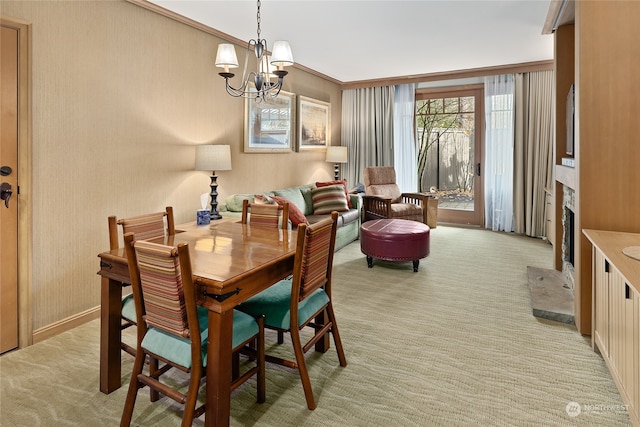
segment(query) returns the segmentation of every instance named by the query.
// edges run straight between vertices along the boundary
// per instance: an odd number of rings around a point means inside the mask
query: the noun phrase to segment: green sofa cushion
[[[306,210],[302,212],[306,215],[314,214],[313,213],[313,206],[312,195],[311,191],[313,187],[312,185],[307,185],[309,186],[305,186],[301,187],[301,192],[305,201],[305,206]]]
[[[147,332],[142,343],[143,348],[157,355],[187,368],[191,368],[191,354],[190,343],[188,339],[175,336],[156,328],[150,327]],[[232,347],[235,348],[258,333],[259,326],[253,317],[237,310],[234,310]],[[198,306],[198,319],[200,328],[202,347],[202,355],[203,365],[206,366],[207,356],[208,330],[208,309]]]
[[[243,200],[247,199],[250,203],[254,203],[254,194],[234,194],[229,196],[225,200],[225,210],[233,212],[242,212]]]
[[[272,192],[276,195],[287,199],[291,203],[295,204],[297,208],[306,215],[309,209],[308,208],[304,197],[300,187],[291,187],[291,188],[275,190]]]
[[[237,309],[254,316],[265,315],[265,326],[287,330],[290,328],[290,301],[292,281],[290,278],[279,282],[239,305]],[[329,302],[328,294],[322,289],[318,289],[303,301],[299,303],[298,309],[299,315],[299,326],[303,324],[323,306]]]

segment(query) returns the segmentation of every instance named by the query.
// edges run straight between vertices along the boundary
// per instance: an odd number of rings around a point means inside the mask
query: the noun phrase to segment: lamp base
[[[217,209],[218,204],[217,199],[218,194],[217,189],[217,177],[214,170],[211,176],[210,175],[211,182],[210,186],[211,190],[210,194],[211,200],[210,220],[218,220],[223,218],[219,213]]]
[[[339,163],[335,163],[334,170],[334,180],[336,181],[340,180],[339,179],[340,166]]]

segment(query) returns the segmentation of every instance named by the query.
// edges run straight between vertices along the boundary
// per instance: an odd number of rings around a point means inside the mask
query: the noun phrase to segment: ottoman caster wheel
[[[369,256],[367,256],[366,259],[367,260],[367,264],[368,268],[372,268],[373,266],[373,258]]]
[[[418,272],[419,260],[414,260],[413,263],[413,270],[414,272]]]

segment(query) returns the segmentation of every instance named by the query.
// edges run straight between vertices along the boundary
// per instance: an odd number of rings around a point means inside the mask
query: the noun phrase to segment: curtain
[[[414,122],[415,110],[415,85],[413,84],[395,86],[394,121],[394,165],[396,173],[396,181],[402,192],[416,192],[418,189],[417,166],[416,148]]]
[[[344,90],[342,96],[342,123],[341,136],[342,144],[348,148],[348,162],[345,166],[345,175],[347,179],[348,186],[352,188],[363,181],[363,169],[368,166],[394,166],[393,152],[394,130],[393,118],[395,91],[393,86],[385,87],[365,88]]]
[[[555,115],[553,97],[553,71],[542,71],[515,75],[516,99],[516,117],[514,169],[515,173],[514,190],[514,215],[515,231],[534,237],[546,236],[546,199],[545,188],[551,191],[553,168],[553,142],[554,134],[553,121]]]
[[[514,75],[500,75],[496,76],[485,77],[485,126],[486,130],[485,143],[484,184],[485,208],[485,227],[497,231],[513,232],[513,161],[514,129]]]

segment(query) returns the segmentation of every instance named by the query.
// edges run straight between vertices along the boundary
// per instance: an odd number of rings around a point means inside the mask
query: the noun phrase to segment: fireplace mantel
[[[555,165],[555,177],[557,181],[570,188],[574,190],[576,189],[576,175],[575,168],[561,165]]]

